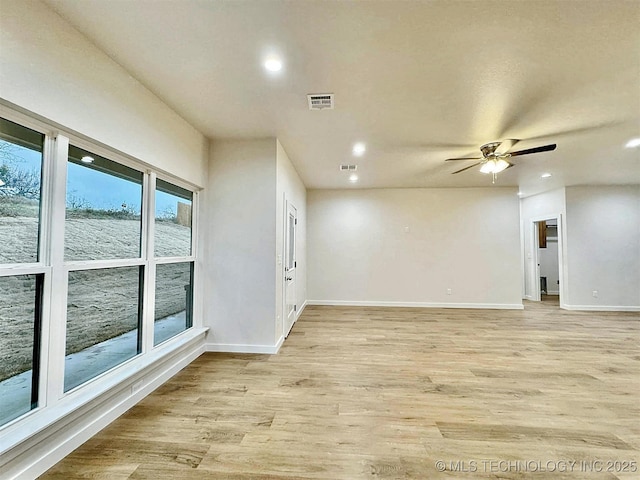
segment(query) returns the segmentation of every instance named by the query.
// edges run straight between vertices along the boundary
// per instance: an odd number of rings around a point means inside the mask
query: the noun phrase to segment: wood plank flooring
[[[44,479],[223,479],[228,480],[325,479],[409,479],[520,478],[590,480],[640,478],[640,315],[636,313],[563,312],[553,302],[527,303],[525,311],[337,307],[307,307],[277,356],[207,353],[45,474]]]

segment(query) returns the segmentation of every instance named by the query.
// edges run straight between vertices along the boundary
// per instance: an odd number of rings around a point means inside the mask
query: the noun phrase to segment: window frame
[[[192,263],[193,272],[192,279],[192,303],[191,307],[192,319],[192,326],[180,333],[154,346],[153,333],[147,337],[147,346],[149,350],[158,348],[196,326],[195,320],[197,311],[196,307],[197,291],[196,285],[199,278],[198,265],[196,254],[198,246],[197,240],[199,223],[198,219],[199,205],[199,192],[189,188],[185,184],[161,173],[151,172],[149,179],[150,191],[154,192],[148,206],[149,218],[147,244],[149,256],[149,274],[146,280],[150,290],[149,300],[152,308],[148,309],[146,318],[148,330],[154,331],[155,318],[156,266],[161,264],[184,263]],[[191,254],[187,256],[157,257],[155,253],[155,202],[156,182],[157,178],[192,192],[191,229]]]
[[[7,277],[25,275],[42,276],[42,290],[40,294],[40,310],[38,322],[34,329],[33,345],[39,345],[40,350],[33,360],[33,371],[37,376],[37,386],[33,381],[31,385],[37,387],[37,406],[20,416],[0,426],[0,430],[17,423],[43,409],[47,403],[47,381],[49,326],[47,320],[51,317],[49,306],[51,301],[52,291],[50,256],[49,244],[50,240],[49,230],[51,222],[50,218],[52,189],[51,179],[52,171],[53,145],[54,141],[51,129],[39,122],[16,112],[6,112],[2,109],[0,115],[5,119],[39,133],[43,135],[43,141],[40,188],[40,201],[38,225],[37,262],[31,262],[4,264],[0,263],[0,277]],[[31,399],[35,395],[32,390]]]
[[[39,228],[38,262],[26,264],[0,264],[0,276],[29,275],[43,275],[40,339],[38,407],[0,426],[0,454],[4,454],[23,441],[35,435],[92,400],[96,399],[178,349],[202,337],[207,329],[203,327],[200,304],[200,271],[198,267],[199,195],[201,187],[162,171],[155,167],[115,149],[65,128],[60,125],[0,99],[0,117],[35,131],[44,135]],[[138,292],[142,298],[141,353],[64,393],[64,378],[68,285],[68,274],[72,271],[117,267],[119,266],[142,266],[144,270],[142,292]],[[69,143],[143,173],[141,216],[141,245],[139,258],[100,260],[64,260],[64,239],[66,208],[66,177]],[[155,264],[193,262],[193,284],[192,319],[194,328],[190,328],[154,347],[153,337],[155,283]],[[154,258],[154,222],[155,176],[192,192],[191,256],[173,257]]]

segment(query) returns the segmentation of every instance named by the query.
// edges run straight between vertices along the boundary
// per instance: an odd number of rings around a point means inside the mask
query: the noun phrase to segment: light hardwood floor
[[[468,478],[600,480],[640,478],[630,462],[640,462],[640,314],[634,313],[564,312],[552,301],[539,304],[528,302],[525,311],[337,307],[307,307],[278,355],[205,354],[42,477],[48,479],[258,479],[413,479]]]

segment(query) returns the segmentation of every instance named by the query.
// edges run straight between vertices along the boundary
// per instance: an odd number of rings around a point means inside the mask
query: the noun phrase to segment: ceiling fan
[[[515,139],[508,139],[501,142],[491,142],[481,146],[482,157],[466,157],[445,159],[448,161],[457,161],[480,160],[480,161],[451,173],[456,174],[480,165],[480,173],[492,174],[494,183],[498,173],[515,165],[507,160],[512,157],[554,150],[556,149],[556,144],[552,144],[518,151],[508,152],[519,140]]]

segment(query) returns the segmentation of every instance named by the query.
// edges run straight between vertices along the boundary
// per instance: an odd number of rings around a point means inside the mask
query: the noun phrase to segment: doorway
[[[296,287],[296,272],[297,268],[296,251],[297,215],[297,209],[286,199],[285,217],[284,256],[284,286],[283,290],[284,294],[284,299],[283,303],[284,307],[283,321],[284,337],[288,336],[297,318]]]
[[[537,301],[545,300],[562,305],[563,277],[563,258],[561,217],[559,216],[534,220],[532,230],[534,235],[533,244],[533,276],[531,284],[533,287],[532,300]]]

